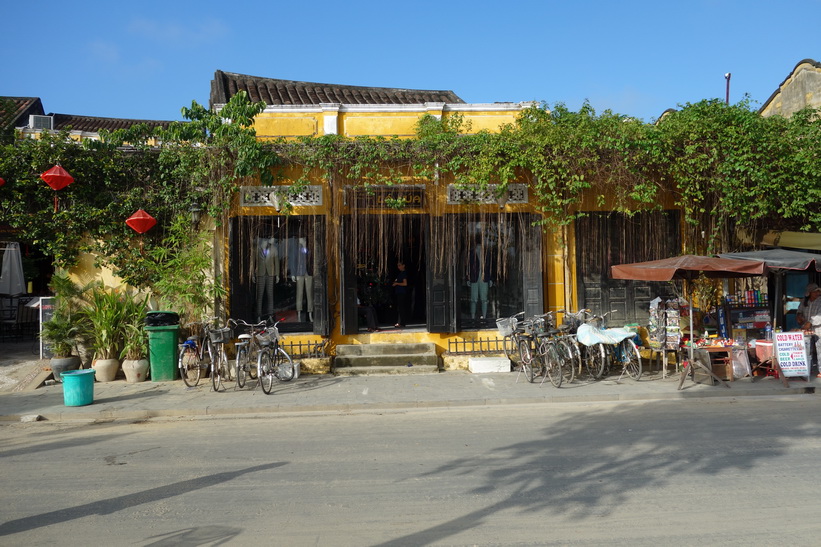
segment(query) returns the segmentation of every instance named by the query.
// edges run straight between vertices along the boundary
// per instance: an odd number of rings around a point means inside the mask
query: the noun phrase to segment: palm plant
[[[148,296],[141,299],[134,298],[126,299],[123,320],[123,340],[122,349],[120,355],[120,359],[137,360],[146,358],[148,351],[148,345],[147,334],[144,327],[144,323],[148,300]]]
[[[94,350],[96,359],[116,359],[119,355],[123,340],[125,313],[127,298],[117,289],[95,286],[86,295],[87,302],[80,312],[83,319],[84,331]]]

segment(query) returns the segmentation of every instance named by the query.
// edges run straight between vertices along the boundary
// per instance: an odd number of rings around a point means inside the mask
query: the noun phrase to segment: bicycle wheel
[[[603,376],[607,360],[606,350],[602,344],[596,344],[592,346],[585,346],[586,358],[585,362],[589,373],[594,379],[599,379]]]
[[[522,366],[527,379],[530,383],[533,383],[536,377],[535,372],[532,352],[530,346],[530,341],[527,339],[520,339],[518,343],[518,348]]]
[[[210,357],[211,367],[211,379],[213,391],[218,392],[222,386],[223,375],[221,369],[221,357],[219,351],[215,349],[209,341],[206,346],[206,351]]]
[[[273,368],[277,378],[281,381],[289,381],[293,379],[295,374],[295,368],[292,359],[282,347],[277,347],[274,353],[274,359]]]
[[[264,393],[269,395],[271,392],[275,377],[270,350],[266,348],[259,352],[257,367],[258,372],[257,373],[260,384]]]
[[[515,340],[512,335],[506,335],[503,339],[503,349],[505,357],[514,363],[519,363],[518,346]]]
[[[556,343],[561,357],[561,363],[563,379],[563,383],[571,383],[574,381],[576,372],[575,369],[576,364],[574,360],[572,351],[569,344],[564,340],[560,340]]]
[[[557,348],[555,343],[553,342],[546,345],[544,354],[542,356],[545,376],[546,376],[556,388],[561,387],[563,380],[563,371],[562,362]]]
[[[571,362],[574,369],[574,377],[581,377],[582,371],[583,370],[582,365],[583,364],[582,355],[575,337],[568,337],[565,341],[571,355]]]
[[[240,389],[244,388],[246,380],[246,373],[248,365],[248,357],[246,348],[245,347],[238,348],[235,363],[235,370],[237,385]]]
[[[200,362],[195,348],[184,346],[180,353],[178,361],[179,373],[186,386],[191,387],[195,387],[199,382],[201,374]]]
[[[629,339],[625,339],[620,344],[620,354],[624,368],[628,375],[635,380],[637,380],[641,377],[642,369],[641,357],[638,349],[633,341]]]

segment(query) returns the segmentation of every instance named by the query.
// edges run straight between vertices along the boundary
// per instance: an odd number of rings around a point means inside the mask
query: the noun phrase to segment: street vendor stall
[[[716,278],[724,278],[747,277],[763,275],[768,271],[766,265],[763,261],[743,260],[695,255],[683,255],[681,256],[652,261],[611,266],[611,277],[615,279],[643,280],[648,281],[670,281],[674,279],[680,279],[687,283],[701,276]],[[718,382],[729,388],[730,386],[713,373],[710,366],[694,358],[694,345],[690,342],[689,349],[689,370],[685,368],[682,372],[678,388],[681,389],[687,373],[693,371],[697,367],[702,369]],[[693,327],[692,306],[689,306],[691,310],[689,317],[690,334],[694,332]]]
[[[734,253],[721,253],[718,257],[742,260],[757,261],[764,261],[773,279],[774,296],[769,301],[769,307],[772,311],[772,325],[774,329],[779,328],[786,329],[784,300],[785,288],[785,275],[791,271],[808,271],[821,272],[821,255],[778,248],[764,250]]]

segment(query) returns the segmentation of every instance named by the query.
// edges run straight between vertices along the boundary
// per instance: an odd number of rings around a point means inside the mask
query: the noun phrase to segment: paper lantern
[[[138,233],[143,234],[156,225],[156,219],[142,209],[140,209],[132,215],[126,220],[126,224]]]
[[[1,177],[0,178],[0,187],[1,187],[5,184],[5,180]]]
[[[64,188],[74,182],[74,178],[64,169],[58,165],[55,166],[41,174],[41,179],[45,181],[53,190],[58,191]]]

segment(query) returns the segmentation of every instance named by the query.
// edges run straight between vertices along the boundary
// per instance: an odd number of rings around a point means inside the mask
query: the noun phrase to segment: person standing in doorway
[[[806,287],[805,296],[797,310],[797,319],[799,327],[807,333],[812,335],[812,342],[811,346],[814,350],[815,355],[812,358],[812,366],[815,370],[816,374],[820,377],[818,366],[818,358],[821,357],[821,297],[821,289],[817,283],[811,283]]]
[[[397,264],[398,272],[396,277],[392,284],[396,298],[397,312],[397,320],[395,326],[397,328],[402,328],[406,325],[409,318],[409,300],[410,296],[409,291],[408,276],[406,270],[406,266],[401,260]]]

